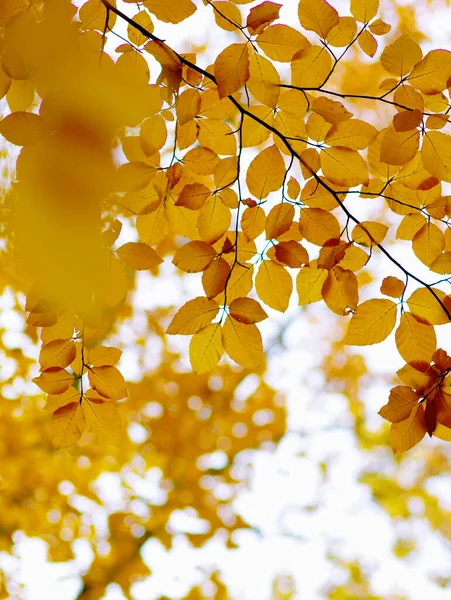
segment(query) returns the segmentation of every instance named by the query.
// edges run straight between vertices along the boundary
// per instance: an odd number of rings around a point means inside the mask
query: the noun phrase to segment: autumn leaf
[[[395,454],[399,452],[404,452],[411,449],[414,446],[423,438],[427,430],[426,426],[424,409],[422,405],[417,405],[412,411],[410,416],[405,420],[398,423],[393,423],[391,428],[390,437],[390,443]]]
[[[144,243],[129,242],[121,246],[117,251],[118,256],[130,267],[137,270],[146,270],[154,267],[163,262],[153,248]]]
[[[361,303],[352,317],[348,327],[346,338],[346,343],[353,345],[369,345],[382,342],[390,334],[394,327],[396,322],[396,305],[393,301],[384,299],[372,299]]]
[[[209,372],[217,365],[223,353],[221,326],[217,323],[204,327],[194,334],[191,340],[189,350],[190,361],[194,372],[200,374]]]
[[[183,305],[175,315],[166,332],[173,335],[180,334],[188,335],[196,333],[202,328],[208,325],[216,316],[219,310],[218,304],[213,300],[203,297],[199,297],[190,300]]]
[[[240,365],[246,368],[258,371],[262,369],[263,363],[263,350],[260,332],[255,324],[243,324],[238,322],[230,317],[227,317],[222,330],[222,341],[224,349],[231,359]]]
[[[102,396],[107,399],[119,400],[127,396],[127,390],[125,381],[121,373],[116,367],[108,365],[91,367],[88,371],[88,376],[91,387],[95,390]]]
[[[241,323],[248,324],[254,324],[268,318],[268,316],[259,303],[255,300],[251,298],[236,298],[231,303],[229,307],[230,315],[232,318]]]

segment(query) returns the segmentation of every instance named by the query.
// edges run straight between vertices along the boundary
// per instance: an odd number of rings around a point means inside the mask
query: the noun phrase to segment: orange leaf
[[[91,387],[103,397],[112,399],[119,400],[127,396],[127,390],[125,381],[121,373],[116,367],[108,365],[109,366],[104,366],[94,367],[88,370],[88,376]]]
[[[231,317],[237,321],[244,324],[254,324],[268,318],[268,316],[261,306],[256,300],[249,298],[236,298],[231,303],[229,309]]]
[[[396,298],[400,298],[404,291],[406,286],[404,282],[395,277],[389,276],[383,279],[380,290],[384,294]]]
[[[322,246],[330,240],[340,238],[340,226],[338,221],[335,216],[326,211],[319,208],[302,209],[300,223],[300,231],[303,237],[308,241],[318,246]]]
[[[339,20],[338,13],[329,3],[324,0],[300,0],[298,7],[298,14],[300,23],[303,28],[317,33],[321,38],[325,39],[331,28],[338,24]]]
[[[389,400],[387,404],[381,408],[378,414],[385,419],[393,423],[401,422],[409,418],[414,407],[418,405],[420,395],[414,392],[410,387],[402,386],[396,386],[390,390]]]
[[[321,167],[324,175],[331,183],[349,188],[362,184],[368,184],[368,168],[363,158],[355,151],[345,148],[337,147],[339,148],[326,148],[322,150],[320,154],[321,162]]]
[[[358,286],[357,279],[352,271],[346,270],[339,266],[335,266],[330,270],[326,280],[323,285],[322,290],[322,295],[325,302],[330,309],[337,314],[342,315],[346,315],[352,310],[356,310],[358,301]]]
[[[224,258],[219,257],[209,264],[203,272],[202,277],[202,284],[207,298],[213,298],[223,291],[230,274],[230,266]]]
[[[418,443],[424,436],[427,430],[425,419],[424,409],[422,405],[417,405],[417,407],[413,409],[409,418],[399,423],[393,423],[391,428],[390,437],[390,443],[395,454],[399,452],[404,452],[410,449]]]
[[[246,44],[232,44],[226,48],[219,54],[214,63],[214,72],[218,88],[219,98],[223,98],[232,94],[238,90],[248,81],[250,74],[250,65],[248,48]]]
[[[287,203],[280,203],[272,208],[267,216],[265,225],[266,237],[269,240],[278,237],[287,231],[288,231],[293,221],[295,213],[294,206]]]
[[[259,199],[266,198],[270,193],[279,189],[283,182],[285,174],[285,164],[281,154],[277,147],[273,145],[260,152],[251,162],[248,168],[246,178],[246,182],[250,192],[253,196]]]
[[[163,261],[159,255],[155,251],[152,247],[144,243],[129,242],[121,246],[117,251],[118,256],[130,267],[137,270],[145,270],[150,269],[162,263]]]
[[[249,13],[246,24],[250,34],[255,35],[261,33],[275,20],[279,18],[279,11],[282,6],[281,4],[277,4],[269,1],[265,1],[260,4],[252,8]]]
[[[386,46],[381,56],[380,61],[382,66],[386,71],[395,76],[404,77],[412,70],[414,66],[422,60],[422,52],[420,46],[414,40],[405,34],[397,38],[393,43]]]
[[[70,447],[78,441],[84,428],[84,421],[80,404],[77,401],[57,409],[52,415],[51,428],[51,435],[53,444],[57,449]]]
[[[53,367],[57,367],[66,368],[74,359],[76,354],[75,343],[70,339],[57,339],[45,344],[40,351],[39,360],[41,366],[41,370],[44,371]]]
[[[309,262],[309,257],[306,249],[300,244],[293,240],[290,240],[286,242],[281,242],[275,246],[275,256],[278,261],[292,268],[299,268]]]
[[[449,322],[449,318],[439,302],[429,289],[423,288],[419,288],[412,293],[407,302],[411,313],[424,322],[433,325],[445,324]],[[437,288],[429,288],[435,292],[435,294],[441,302],[445,304],[449,311],[449,303],[446,302],[447,297],[444,292]]]

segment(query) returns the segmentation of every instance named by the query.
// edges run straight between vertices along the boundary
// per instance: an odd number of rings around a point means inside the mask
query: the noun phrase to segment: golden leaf
[[[125,381],[119,370],[113,366],[108,365],[106,366],[93,367],[88,370],[88,376],[91,387],[103,397],[115,400],[119,400],[127,396],[127,389]]]
[[[420,398],[420,395],[414,392],[410,387],[402,386],[396,386],[390,390],[389,400],[387,404],[381,408],[378,414],[387,420],[393,423],[397,423],[408,419],[411,414],[413,409],[417,406]]]
[[[287,309],[293,288],[293,284],[291,276],[284,267],[278,265],[271,261],[265,260],[259,266],[255,281],[256,292],[262,301],[273,309],[283,312]]]
[[[386,339],[393,329],[395,325],[396,321],[397,306],[393,301],[384,299],[371,299],[360,304],[352,317],[348,327],[346,338],[346,343],[352,345],[369,345],[379,343]]]
[[[206,326],[193,335],[190,344],[189,351],[190,361],[194,372],[200,374],[209,372],[217,365],[224,352],[222,341],[222,330],[219,323],[214,323]]]
[[[219,98],[223,98],[232,94],[238,90],[248,81],[250,74],[250,64],[248,48],[246,44],[232,44],[225,49],[219,54],[214,63],[214,72],[218,88]]]
[[[183,305],[175,315],[166,332],[173,335],[178,334],[188,335],[196,333],[202,328],[208,325],[216,316],[219,310],[219,306],[214,300],[203,297],[199,297],[190,300]]]
[[[128,242],[117,249],[118,256],[130,267],[137,270],[144,270],[151,269],[164,261],[158,255],[152,247],[144,243]]]
[[[262,369],[264,360],[262,342],[260,332],[255,324],[243,324],[236,321],[228,316],[222,329],[222,341],[224,349],[231,359],[243,367],[257,371]]]
[[[255,300],[251,298],[235,298],[230,304],[229,311],[232,318],[241,323],[246,324],[254,324],[268,318],[268,316],[259,303]]]
[[[412,364],[421,363],[429,364],[437,347],[437,343],[435,331],[433,326],[421,323],[410,313],[404,312],[401,317],[400,324],[397,329],[395,335],[396,346],[400,354],[405,361]]]

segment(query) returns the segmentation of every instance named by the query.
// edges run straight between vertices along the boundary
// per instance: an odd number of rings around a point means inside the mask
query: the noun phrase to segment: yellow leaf
[[[395,165],[403,165],[413,159],[418,151],[420,138],[418,130],[412,130],[399,132],[389,126],[385,131],[381,144],[381,151],[380,160],[388,164]]]
[[[202,284],[207,298],[213,298],[224,291],[226,283],[230,274],[230,266],[224,258],[219,257],[209,264],[202,274]]]
[[[35,83],[30,79],[26,79],[24,80],[12,80],[6,95],[6,99],[11,112],[22,111],[27,111],[33,102],[35,97]]]
[[[399,423],[393,423],[391,428],[390,437],[390,443],[395,454],[399,452],[404,452],[412,448],[423,438],[426,433],[427,429],[425,421],[425,413],[422,405],[417,405],[417,407],[413,409],[409,418]]]
[[[85,363],[92,367],[97,367],[114,365],[121,359],[122,351],[117,348],[113,347],[101,346],[97,346],[87,351],[85,359]]]
[[[266,237],[268,240],[279,237],[289,229],[293,221],[295,213],[294,206],[287,203],[280,203],[272,208],[267,216],[265,225]]]
[[[275,247],[275,256],[278,261],[292,268],[299,268],[309,262],[309,257],[306,249],[300,244],[293,240],[278,243]]]
[[[362,51],[370,57],[374,56],[377,50],[378,46],[377,40],[375,38],[368,30],[364,30],[358,38],[358,43]]]
[[[117,251],[118,256],[130,267],[137,270],[145,270],[150,269],[163,262],[161,258],[152,247],[144,243],[128,242],[120,247]]]
[[[194,372],[198,374],[206,373],[212,370],[218,363],[224,352],[222,342],[222,331],[219,323],[208,325],[193,335],[190,343],[189,350],[190,362]]]
[[[115,405],[111,403],[98,400],[86,396],[82,403],[82,410],[87,429],[95,435],[97,441],[115,445],[119,445],[122,426],[119,414]]]
[[[293,287],[292,278],[285,268],[271,261],[265,260],[260,265],[256,276],[255,283],[256,291],[261,300],[270,307],[281,312],[285,312],[288,306]]]
[[[321,162],[321,167],[324,175],[331,183],[348,188],[354,187],[361,184],[367,184],[369,179],[368,176],[368,168],[363,158],[355,151],[344,148],[327,148],[322,150],[320,154]]]
[[[223,98],[232,94],[238,90],[248,81],[250,74],[250,65],[248,48],[246,44],[232,44],[226,48],[219,54],[214,63],[214,72],[218,88],[219,98]]]
[[[426,94],[436,94],[443,91],[447,88],[449,79],[451,75],[451,51],[439,49],[430,51],[415,67],[409,77],[409,82],[412,87]]]
[[[214,181],[216,188],[223,192],[227,185],[228,186],[232,185],[237,179],[238,173],[238,158],[235,156],[222,159],[220,163],[216,167],[214,173]]]
[[[300,231],[303,237],[308,241],[319,246],[324,246],[330,239],[338,239],[340,236],[340,226],[338,221],[334,215],[324,210],[317,208],[307,208],[301,210],[300,227]]]
[[[339,146],[355,150],[361,150],[366,148],[376,136],[378,132],[376,128],[364,121],[357,119],[349,119],[337,123],[328,131],[325,137],[325,142],[331,146]]]
[[[231,220],[231,213],[229,208],[223,203],[218,195],[214,195],[206,201],[200,210],[198,220],[197,222],[199,234],[202,240],[211,244],[217,241],[228,230]]]
[[[445,247],[445,244],[443,232],[437,226],[430,222],[427,222],[414,236],[412,240],[412,248],[417,258],[427,266],[430,266],[442,253]]]
[[[264,231],[265,227],[266,215],[263,209],[258,206],[253,207],[248,207],[243,213],[241,219],[241,227],[248,240],[252,240],[259,236]]]
[[[227,295],[227,303],[230,303],[234,298],[247,296],[253,288],[253,266],[249,266],[247,267],[239,264],[235,264],[228,280],[226,289]],[[218,299],[218,302],[226,303],[224,297],[224,302]]]
[[[132,20],[146,30],[151,33],[154,31],[154,26],[152,21],[149,15],[146,10],[141,10],[132,17]],[[148,36],[146,36],[133,26],[130,23],[127,28],[127,34],[129,41],[137,47],[139,47],[148,41]]]
[[[231,2],[225,1],[216,1],[211,3],[212,6],[218,10],[213,10],[215,20],[218,26],[227,31],[236,31],[242,24],[242,18],[241,13],[237,6]]]
[[[156,210],[148,214],[138,216],[136,222],[139,238],[150,245],[155,245],[162,241],[169,234],[169,223],[166,210],[164,209],[163,205],[160,204]]]
[[[404,77],[411,72],[414,66],[422,60],[422,52],[420,46],[406,34],[399,37],[385,48],[381,56],[380,61],[383,68],[389,73],[396,76]]]
[[[100,0],[88,0],[79,10],[79,16],[82,29],[87,30],[95,29],[103,32],[105,25],[105,7]],[[116,20],[116,14],[111,11],[109,18],[109,26],[113,27]]]
[[[401,317],[400,324],[397,329],[395,335],[396,346],[400,354],[405,361],[414,365],[417,363],[426,363],[428,366],[437,347],[436,333],[433,326],[424,324],[420,322],[410,313],[404,312]]]
[[[237,321],[244,324],[251,324],[256,323],[268,318],[268,316],[261,306],[256,300],[249,298],[235,298],[230,304],[229,309],[231,317]]]
[[[32,381],[41,388],[41,390],[49,394],[61,394],[74,384],[74,376],[64,369],[56,367],[46,370],[37,377],[33,378]]]
[[[420,398],[419,394],[415,393],[410,387],[402,386],[396,386],[390,390],[389,400],[387,404],[381,408],[378,414],[385,419],[393,423],[401,422],[409,418],[413,410],[418,404]]]
[[[348,247],[345,251],[343,259],[339,263],[342,268],[348,269],[354,272],[360,270],[367,263],[369,259],[369,255],[360,248],[353,245]]]
[[[371,23],[369,27],[370,31],[375,35],[384,35],[390,31],[391,29],[391,25],[387,24],[383,21],[381,19],[377,19]]]
[[[75,403],[79,403],[82,399],[82,392],[74,387],[70,387],[62,393],[56,394],[48,394],[46,404],[44,408],[48,412],[53,412],[58,409],[69,404]]]
[[[392,276],[388,276],[383,279],[380,290],[384,294],[396,298],[400,298],[404,292],[406,285],[405,283],[397,278]]]
[[[201,329],[209,324],[216,316],[219,310],[218,304],[213,300],[203,297],[198,297],[187,302],[178,310],[167,329],[167,333],[173,335],[179,334],[184,335],[188,335],[196,333]]]
[[[270,193],[279,189],[283,182],[286,170],[284,161],[279,150],[273,145],[260,152],[251,162],[247,170],[246,181],[248,187],[251,194],[258,199],[266,198]]]
[[[201,104],[201,97],[199,91],[193,88],[188,89],[181,93],[176,104],[176,114],[180,125],[183,125],[196,117],[199,112]]]
[[[101,395],[101,396],[115,400],[119,400],[127,396],[127,390],[125,381],[119,370],[113,366],[108,365],[104,366],[93,367],[88,370],[88,376],[91,387]]]
[[[58,409],[52,414],[51,431],[52,442],[55,448],[67,448],[74,445],[79,439],[84,429],[84,421],[80,404],[78,402],[74,402]]]
[[[179,197],[174,206],[181,206],[192,210],[196,210],[200,209],[211,194],[210,190],[203,184],[199,183],[194,183],[185,185],[180,193]]]
[[[295,178],[291,177],[290,178],[287,185],[287,193],[290,199],[295,200],[298,196],[300,192],[300,184]]]
[[[188,151],[185,155],[183,159],[184,164],[189,167],[192,171],[198,175],[212,175],[216,167],[220,160],[216,153],[209,149],[200,146]]]
[[[252,51],[250,58],[250,76],[247,85],[249,90],[256,100],[269,107],[276,109],[280,91],[280,78],[277,71],[271,62],[266,58]]]
[[[50,132],[49,128],[42,117],[36,114],[22,111],[17,111],[5,117],[0,123],[0,134],[10,142],[16,145],[24,146],[36,143],[44,137],[48,136]]]
[[[196,11],[196,7],[191,0],[164,0],[164,3],[160,0],[144,0],[143,5],[161,21],[168,23],[179,23],[191,16]]]
[[[309,46],[310,44],[305,36],[295,29],[287,25],[281,24],[277,24],[269,27],[259,34],[256,41],[265,54],[271,59],[281,62],[290,62],[295,54],[301,50]]]
[[[363,246],[368,247],[381,243],[387,234],[388,227],[382,223],[370,221],[363,221],[355,226],[352,232],[352,240],[357,243]]]
[[[161,115],[157,114],[145,120],[142,124],[140,130],[140,142],[142,150],[147,157],[151,156],[163,148],[167,139],[167,127],[165,121]]]
[[[325,302],[330,309],[337,314],[342,315],[349,314],[350,310],[356,310],[358,301],[358,286],[357,279],[352,271],[346,270],[339,266],[334,266],[329,272],[327,278],[322,287],[322,296]]]
[[[190,273],[203,271],[216,257],[217,253],[211,245],[203,241],[192,241],[177,250],[172,262],[180,269]]]
[[[250,34],[255,35],[260,33],[275,20],[279,18],[279,11],[282,5],[267,1],[265,1],[260,4],[252,8],[249,13],[246,24]]]
[[[324,0],[300,0],[298,7],[298,14],[300,23],[303,28],[317,33],[321,38],[326,39],[327,35],[331,29],[333,27],[339,23],[339,19],[337,11],[327,2]]]
[[[74,360],[76,352],[74,342],[70,339],[58,339],[49,342],[43,346],[40,352],[39,359],[42,372],[53,367],[58,367],[65,368]]]
[[[423,138],[423,143],[421,151],[421,156],[424,166],[430,174],[439,179],[451,183],[451,138],[449,135],[435,131],[428,131]]]
[[[305,305],[316,302],[322,299],[322,288],[328,274],[328,271],[324,269],[316,269],[305,266],[299,271],[296,282],[299,298],[299,305]]]
[[[222,329],[222,341],[224,349],[232,360],[243,367],[257,371],[262,369],[264,360],[262,341],[260,333],[256,325],[252,324],[245,325],[236,321],[229,316],[226,320]]]
[[[301,50],[295,54],[291,62],[291,84],[300,88],[316,88],[323,84],[330,73],[332,68],[332,60],[330,55],[324,47],[313,45]]]
[[[197,123],[198,131],[198,142],[202,146],[211,150],[219,155],[236,155],[236,137],[233,133],[231,126],[227,123],[223,121],[210,119],[202,119]]]
[[[433,325],[447,324],[450,321],[445,311],[435,296],[429,291],[433,290],[435,294],[442,303],[450,309],[446,294],[438,288],[432,288],[428,289],[424,288],[419,288],[412,293],[407,302],[411,313],[423,322]]]
[[[116,190],[120,192],[134,192],[142,190],[148,186],[152,177],[155,172],[155,168],[142,161],[132,161],[124,164],[119,167],[116,172],[115,177]]]
[[[350,45],[356,36],[357,26],[355,18],[349,17],[339,17],[339,22],[329,32],[327,36],[327,41],[329,45],[336,47],[344,47]]]
[[[394,328],[396,322],[397,306],[393,301],[384,299],[372,299],[366,301],[359,305],[349,324],[346,339],[346,344],[362,346],[374,344],[384,341]]]
[[[379,0],[351,0],[350,11],[356,20],[362,23],[367,23],[376,16],[379,8]]]

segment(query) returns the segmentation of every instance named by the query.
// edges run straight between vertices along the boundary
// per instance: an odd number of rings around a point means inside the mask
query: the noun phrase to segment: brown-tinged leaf
[[[255,35],[261,33],[275,20],[279,18],[279,11],[282,5],[266,0],[265,1],[251,9],[247,18],[246,24],[250,34]]]
[[[278,243],[275,247],[275,256],[278,261],[292,268],[299,268],[309,263],[309,257],[306,249],[300,244],[293,240]]]
[[[358,301],[358,283],[355,275],[351,270],[346,270],[339,266],[334,266],[329,272],[327,278],[322,287],[322,295],[325,302],[330,309],[337,314],[342,315],[349,314],[350,310],[356,310]]]
[[[404,292],[406,285],[404,282],[397,278],[392,276],[388,276],[383,279],[380,290],[382,294],[396,298],[400,298]]]
[[[251,298],[235,298],[230,304],[229,308],[230,316],[237,321],[244,324],[254,324],[268,318],[268,315],[257,301]]]
[[[385,419],[393,423],[404,421],[409,417],[413,409],[416,407],[421,396],[413,391],[410,387],[402,386],[396,386],[390,390],[389,400],[387,404],[381,408],[378,414]]]
[[[219,306],[214,300],[203,297],[198,297],[185,303],[177,312],[171,322],[167,330],[168,334],[176,335],[177,334],[188,335],[196,333],[202,328],[208,325],[216,316],[219,310]]]

